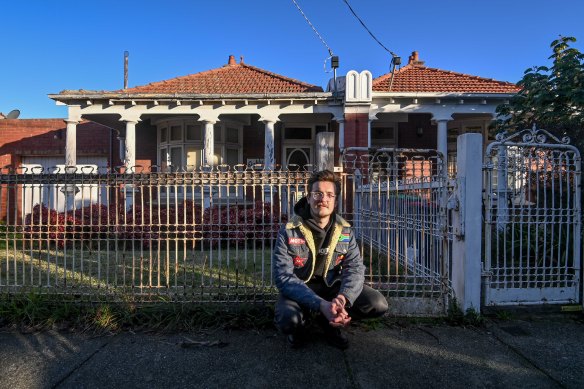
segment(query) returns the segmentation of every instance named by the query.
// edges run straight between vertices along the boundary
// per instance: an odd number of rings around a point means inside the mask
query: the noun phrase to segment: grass
[[[89,331],[99,333],[115,332],[128,329],[136,330],[167,331],[193,331],[205,329],[260,329],[272,327],[273,313],[271,307],[259,305],[242,305],[238,306],[228,305],[167,304],[161,303],[137,305],[132,303],[80,303],[73,300],[61,297],[58,303],[53,296],[30,293],[31,294],[14,296],[0,298],[0,326],[14,326],[22,329],[35,330],[52,329]]]
[[[37,242],[41,247],[25,250],[13,247],[0,252],[0,288],[13,292],[30,289],[44,290],[50,293],[82,293],[100,295],[116,293],[137,296],[171,295],[182,301],[203,300],[205,295],[215,294],[214,300],[229,299],[229,295],[273,291],[271,268],[271,251],[269,247],[233,248],[222,247],[186,250],[179,244],[161,248],[126,250],[112,248],[104,243],[99,251],[78,246],[59,249],[44,242]],[[366,280],[375,286],[392,294],[401,296],[422,295],[439,295],[444,293],[444,287],[436,276],[416,274],[395,261],[396,257],[392,256],[390,269],[396,269],[396,272],[379,269],[375,262],[382,259],[385,264],[388,257],[379,252],[365,249],[365,263],[369,268],[366,272]]]
[[[456,298],[451,298],[449,304],[446,320],[448,324],[455,325],[466,326],[479,327],[483,327],[485,324],[485,317],[478,312],[472,308],[468,308],[465,313],[461,309]]]
[[[53,247],[47,249],[21,250],[14,248],[0,252],[0,286],[64,288],[134,288],[143,289],[187,288],[191,289],[210,288],[248,288],[271,285],[271,251],[267,249],[240,249],[186,250],[172,251],[168,249],[161,250],[143,251],[104,250],[100,252],[78,249],[64,249],[58,250]]]

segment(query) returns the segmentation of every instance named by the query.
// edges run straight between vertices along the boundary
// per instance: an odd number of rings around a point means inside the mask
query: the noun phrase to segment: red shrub
[[[138,243],[146,248],[166,243],[168,239],[177,240],[201,241],[206,246],[218,246],[225,243],[234,246],[242,246],[246,244],[275,238],[281,224],[287,221],[286,215],[280,215],[278,206],[269,203],[257,202],[250,204],[225,206],[215,205],[203,211],[200,205],[188,200],[174,206],[156,205],[145,207],[135,206],[126,211],[121,207],[94,204],[72,211],[57,212],[42,205],[34,206],[32,212],[25,216],[24,239],[47,239],[61,248],[73,245],[76,240],[88,244],[97,239],[107,239],[127,244]]]

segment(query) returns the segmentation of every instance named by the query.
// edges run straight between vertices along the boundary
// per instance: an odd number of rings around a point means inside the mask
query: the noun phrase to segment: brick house
[[[123,141],[123,161],[126,166],[142,165],[147,167],[153,165],[175,167],[226,164],[230,165],[260,162],[269,169],[279,166],[315,164],[317,135],[322,132],[333,134],[336,153],[347,147],[413,147],[434,148],[446,154],[453,149],[456,135],[471,131],[485,133],[494,117],[496,107],[519,90],[514,84],[427,67],[415,51],[405,67],[374,79],[369,71],[350,71],[337,82],[337,91],[323,92],[322,88],[270,72],[235,60],[231,55],[226,65],[216,69],[127,89],[108,91],[66,90],[48,97],[68,107],[66,157],[67,164],[74,165],[76,161],[76,125],[84,118],[114,129]]]
[[[435,149],[452,159],[457,135],[467,132],[482,132],[485,139],[497,106],[519,91],[515,84],[427,67],[414,51],[406,66],[374,79],[369,71],[351,71],[328,86],[329,90],[249,65],[230,56],[227,64],[215,69],[126,89],[111,91],[66,90],[48,96],[68,109],[68,117],[64,121],[57,119],[0,119],[2,135],[0,161],[2,165],[23,166],[31,172],[41,168],[47,173],[52,166],[91,165],[95,167],[125,166],[127,172],[150,171],[188,171],[211,165],[257,165],[269,170],[317,163],[322,143],[334,150],[334,163],[338,164],[340,153],[351,147],[378,148],[382,147]],[[62,202],[55,193],[55,202]]]

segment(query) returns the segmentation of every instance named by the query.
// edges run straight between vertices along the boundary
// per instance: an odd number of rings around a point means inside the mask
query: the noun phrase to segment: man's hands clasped
[[[347,312],[345,308],[346,303],[346,299],[343,295],[339,295],[330,302],[323,300],[320,306],[320,310],[326,318],[331,326],[336,327],[345,327],[350,323],[351,319]]]

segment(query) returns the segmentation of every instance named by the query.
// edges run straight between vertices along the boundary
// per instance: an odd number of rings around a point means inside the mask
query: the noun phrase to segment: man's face
[[[313,184],[308,199],[312,216],[316,219],[328,218],[333,213],[336,203],[335,187],[334,183],[325,181],[318,181]]]

